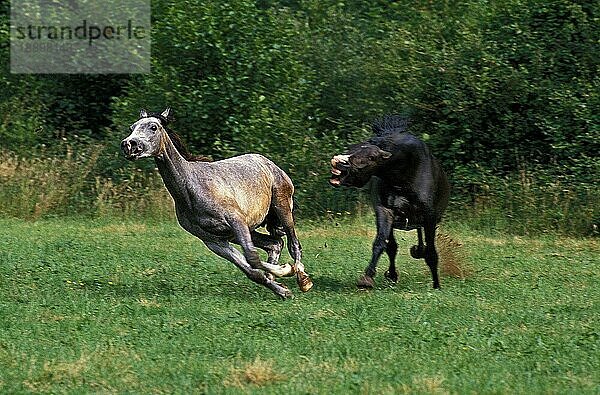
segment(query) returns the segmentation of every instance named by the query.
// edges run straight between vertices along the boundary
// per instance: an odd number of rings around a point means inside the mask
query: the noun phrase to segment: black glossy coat
[[[378,261],[384,250],[389,257],[390,265],[385,277],[395,282],[398,277],[395,265],[397,246],[393,229],[406,230],[417,230],[418,244],[411,248],[411,255],[416,259],[424,258],[431,271],[434,289],[440,287],[438,272],[438,256],[435,246],[435,236],[436,228],[447,206],[449,195],[449,186],[446,175],[424,142],[413,135],[393,127],[379,131],[378,135],[360,144],[354,145],[343,155],[335,156],[332,160],[332,176],[329,182],[335,186],[343,185],[347,186],[362,187],[371,179],[370,188],[376,217],[377,235],[373,244],[372,258],[363,275],[358,282],[359,287],[372,287]]]

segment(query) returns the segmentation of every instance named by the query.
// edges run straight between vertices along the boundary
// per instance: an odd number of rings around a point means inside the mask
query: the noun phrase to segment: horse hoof
[[[285,299],[293,297],[293,295],[291,291],[286,287],[282,285],[275,292],[278,296],[285,300]]]
[[[398,279],[398,275],[397,272],[390,272],[388,269],[384,274],[385,278],[394,283],[397,283]]]
[[[415,259],[420,259],[424,258],[424,250],[423,248],[419,248],[419,246],[415,245],[413,245],[410,249],[410,255]]]
[[[370,277],[365,274],[363,274],[359,279],[357,282],[357,286],[360,288],[366,289],[370,289],[374,287],[374,281],[372,277]]]
[[[307,292],[313,287],[313,283],[309,276],[307,274],[298,272],[297,277],[297,282],[299,287],[302,292]]]

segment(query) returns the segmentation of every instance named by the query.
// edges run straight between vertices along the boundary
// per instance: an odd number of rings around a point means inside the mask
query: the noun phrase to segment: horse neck
[[[164,133],[161,144],[161,153],[155,159],[157,167],[165,185],[176,202],[179,199],[189,200],[187,198],[186,178],[190,175],[190,164],[178,151],[169,137],[167,133]]]

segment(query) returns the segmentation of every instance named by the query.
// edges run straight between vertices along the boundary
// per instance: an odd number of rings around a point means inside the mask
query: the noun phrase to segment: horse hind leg
[[[282,224],[275,210],[271,207],[268,213],[267,217],[265,221],[267,230],[271,237],[280,239],[286,234]]]
[[[267,252],[268,256],[267,262],[271,264],[278,264],[280,255],[283,248],[283,239],[274,237],[256,231],[252,231],[251,234],[252,241],[255,246]]]
[[[435,221],[433,218],[426,222],[425,229],[425,252],[424,257],[427,264],[431,272],[433,284],[433,289],[440,289],[440,286],[438,270],[438,254],[435,245],[435,238],[436,226]]]
[[[256,231],[251,232],[252,241],[255,246],[267,252],[268,256],[267,262],[261,262],[260,266],[264,270],[273,274],[279,277],[283,277],[290,276],[295,274],[294,267],[288,264],[282,265],[278,263],[281,252],[283,248],[283,240],[279,237],[275,237],[263,234]]]
[[[419,245],[413,245],[410,249],[410,255],[415,259],[421,259],[425,258],[425,246],[423,242],[422,228],[417,228],[418,244]]]
[[[268,262],[274,264],[278,264],[280,255],[284,245],[283,236],[286,234],[274,208],[270,208],[266,220],[266,228],[270,236],[262,239],[266,241],[269,257]]]
[[[386,249],[386,252],[389,258],[390,264],[388,270],[383,274],[386,278],[394,283],[398,282],[398,275],[395,264],[395,260],[397,252],[398,246],[396,241],[394,235],[393,229],[392,228]]]
[[[301,261],[302,253],[301,245],[295,233],[294,220],[292,212],[293,208],[293,202],[291,196],[292,190],[290,186],[288,196],[282,196],[276,193],[276,197],[273,203],[273,208],[286,235],[287,235],[288,247],[289,252],[294,261],[294,269],[296,274],[298,286],[302,292],[307,292],[313,287],[313,283],[309,276],[305,271],[304,266]]]

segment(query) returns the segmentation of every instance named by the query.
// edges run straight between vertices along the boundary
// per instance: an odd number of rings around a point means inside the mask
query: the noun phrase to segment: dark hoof
[[[374,282],[373,278],[365,274],[363,274],[358,280],[356,285],[360,288],[366,289],[370,289],[374,287]]]
[[[304,273],[298,272],[297,275],[297,282],[299,287],[302,292],[307,292],[313,287],[313,283],[309,276],[308,275]]]
[[[424,252],[424,248],[419,248],[419,246],[415,245],[413,245],[410,249],[410,255],[415,259],[423,259],[425,256]]]
[[[384,274],[385,278],[394,283],[397,283],[398,279],[398,274],[396,271],[392,272],[389,271],[391,270],[387,270]]]

